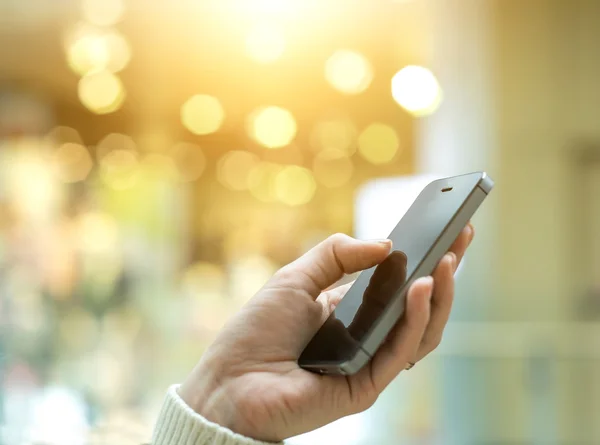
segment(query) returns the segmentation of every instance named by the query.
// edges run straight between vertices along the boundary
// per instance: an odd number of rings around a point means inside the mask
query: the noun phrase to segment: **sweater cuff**
[[[160,412],[154,431],[152,439],[152,445],[274,445],[273,443],[261,442],[238,434],[206,419],[194,411],[183,401],[177,392],[178,385],[173,385],[169,389]]]

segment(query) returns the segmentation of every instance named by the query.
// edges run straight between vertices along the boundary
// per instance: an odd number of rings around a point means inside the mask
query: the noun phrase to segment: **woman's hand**
[[[350,376],[319,375],[302,369],[296,364],[299,355],[347,290],[348,285],[324,291],[344,275],[372,267],[387,259],[391,246],[390,241],[372,242],[360,241],[341,234],[332,236],[292,263],[282,268],[226,325],[178,391],[186,403],[205,418],[245,436],[264,441],[277,441],[315,429],[347,415],[362,411],[371,406],[387,385],[410,363],[419,361],[438,346],[450,313],[454,289],[454,273],[473,236],[473,227],[468,225],[438,266],[432,277],[419,279],[410,287],[404,316],[370,362],[357,374]]]

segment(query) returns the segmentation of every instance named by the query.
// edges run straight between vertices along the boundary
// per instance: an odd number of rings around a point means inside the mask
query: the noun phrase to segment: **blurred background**
[[[385,237],[424,183],[435,177],[486,169],[498,185],[475,219],[477,237],[458,276],[456,306],[443,343],[436,353],[394,382],[372,409],[290,441],[296,444],[600,444],[600,49],[600,2],[592,0],[55,0],[0,0],[0,445],[138,444],[147,441],[167,386],[181,381],[225,321],[278,269],[335,231],[363,237]]]

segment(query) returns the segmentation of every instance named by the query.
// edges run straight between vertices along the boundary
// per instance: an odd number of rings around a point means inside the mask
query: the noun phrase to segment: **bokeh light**
[[[398,136],[395,130],[388,125],[381,123],[373,123],[364,129],[359,136],[358,141],[358,150],[362,157],[371,163],[376,164],[381,164],[389,162],[395,157],[399,149],[400,144]]]
[[[351,155],[356,151],[356,140],[359,133],[350,119],[329,119],[317,123],[312,130],[310,137],[310,143],[313,150],[317,151],[328,149],[333,149],[345,152],[346,154]]]
[[[277,174],[275,178],[275,190],[276,198],[283,203],[292,206],[302,205],[308,203],[314,196],[316,189],[316,183],[313,175],[311,171],[299,166],[291,165],[283,167]]]
[[[250,116],[249,127],[249,131],[252,138],[257,142],[267,148],[275,149],[283,147],[287,145],[293,140],[296,135],[297,129],[295,118],[291,112],[283,108],[275,106],[269,106],[258,110]]]
[[[353,165],[349,157],[345,152],[335,149],[325,149],[317,154],[313,163],[313,169],[316,179],[322,184],[327,187],[338,187],[346,184],[351,179],[353,171]]]
[[[121,21],[125,12],[125,6],[123,0],[82,0],[82,12],[85,19],[91,23],[100,26],[111,26]]]
[[[395,101],[410,113],[418,117],[428,115],[434,112],[439,106],[441,102],[442,96],[440,85],[431,71],[426,68],[418,66],[406,66],[394,75],[391,82],[392,95]]]
[[[265,162],[260,162],[254,166],[250,172],[248,180],[249,189],[252,195],[259,200],[265,202],[274,202],[277,198],[275,190],[275,179],[277,175],[283,167],[275,163]]]
[[[201,147],[195,144],[186,142],[180,142],[173,146],[170,152],[178,173],[178,177],[181,181],[188,182],[197,180],[202,174],[206,165],[206,159]]]
[[[101,140],[98,143],[96,147],[96,159],[99,161],[112,151],[117,150],[121,150],[135,152],[138,150],[135,141],[130,136],[120,133],[110,133]]]
[[[327,60],[325,68],[325,78],[335,89],[344,94],[358,94],[366,90],[372,82],[373,76],[373,70],[369,61],[361,54],[357,52],[349,50],[338,50]]]
[[[93,161],[87,148],[81,144],[68,142],[61,145],[57,148],[53,154],[53,160],[57,175],[63,182],[72,183],[85,180],[89,174],[93,166]]]
[[[47,143],[51,145],[57,146],[68,143],[82,144],[83,142],[81,137],[79,133],[76,129],[66,126],[56,126],[46,134],[45,138]]]
[[[136,153],[128,150],[117,149],[110,152],[100,160],[100,170],[101,176],[105,183],[112,188],[118,190],[122,190],[130,188],[136,185],[139,178],[138,157]]]
[[[116,76],[108,71],[103,71],[95,72],[86,75],[80,79],[78,86],[78,95],[83,105],[91,111],[97,114],[105,114],[113,112],[119,109],[122,105],[125,99],[125,91],[121,80]]]
[[[285,40],[282,31],[274,25],[270,24],[260,23],[251,28],[246,38],[246,50],[249,56],[254,60],[261,63],[271,63],[280,58],[284,51],[285,47]]]
[[[128,64],[131,58],[131,48],[126,38],[116,30],[102,30],[92,27],[86,26],[75,29],[67,43],[66,51],[68,64],[74,72],[80,75],[86,75],[97,71],[106,70],[113,73],[123,70]]]
[[[249,152],[238,150],[227,152],[218,162],[217,165],[217,179],[227,188],[237,191],[247,190],[249,187],[249,180],[252,170],[259,164],[260,160],[258,156]]]
[[[198,94],[188,99],[181,107],[181,119],[184,126],[191,132],[197,135],[204,135],[216,132],[221,126],[225,117],[225,113],[223,107],[218,99],[210,95]]]

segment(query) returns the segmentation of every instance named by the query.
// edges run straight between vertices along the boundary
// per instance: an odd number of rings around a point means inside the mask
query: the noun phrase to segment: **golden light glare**
[[[204,135],[216,132],[221,126],[224,120],[225,114],[224,110],[219,100],[213,96],[201,94],[197,94],[188,99],[181,107],[181,119],[184,126],[191,132],[197,135]]]
[[[358,141],[358,149],[363,158],[373,164],[383,164],[391,161],[397,153],[400,145],[398,136],[395,130],[388,125],[381,123],[373,123],[363,130],[359,136]]]
[[[247,190],[249,186],[250,175],[254,168],[259,164],[260,160],[257,155],[249,152],[241,151],[230,151],[223,156],[217,163],[217,178],[224,186],[232,190],[238,191]]]
[[[263,202],[273,202],[277,200],[275,188],[275,178],[282,168],[280,165],[268,162],[260,162],[251,169],[248,179],[248,186],[251,193],[255,198]]]
[[[357,52],[349,50],[338,50],[327,60],[325,68],[325,78],[335,89],[344,94],[358,94],[366,90],[372,82],[373,76],[373,70],[369,61],[361,54]]]
[[[130,151],[118,149],[110,152],[100,161],[100,170],[101,176],[105,183],[110,187],[117,190],[124,190],[135,186],[139,178],[138,159],[136,153]]]
[[[270,106],[258,110],[250,116],[249,131],[252,138],[257,142],[267,148],[274,149],[283,147],[289,144],[295,138],[297,130],[296,122],[291,112],[283,108],[275,106]]]
[[[426,68],[418,66],[407,66],[396,73],[393,77],[391,83],[392,96],[399,105],[415,116],[419,117],[431,114],[436,111],[440,104],[442,99],[442,94],[440,86],[437,80],[431,71]]]
[[[184,142],[180,142],[172,147],[170,153],[178,172],[178,177],[181,181],[188,182],[197,180],[202,174],[206,165],[206,159],[204,154],[199,146],[195,144]]]
[[[110,133],[101,140],[96,146],[96,159],[99,161],[112,151],[118,150],[129,151],[134,153],[138,150],[135,141],[130,136],[119,133]]]
[[[352,121],[345,119],[331,119],[317,123],[311,132],[310,141],[311,146],[315,151],[319,151],[329,149],[333,149],[341,151],[351,156],[356,151],[356,141],[358,132]]]
[[[73,31],[66,44],[66,52],[68,64],[73,71],[80,75],[86,75],[97,71],[106,70],[113,73],[123,70],[128,64],[131,58],[131,48],[126,38],[116,30],[102,30],[89,26],[81,26]]]
[[[316,189],[316,183],[311,171],[305,168],[298,166],[291,165],[285,167],[276,175],[274,184],[275,188],[275,195],[278,200],[287,205],[292,206],[298,206],[308,203],[314,196]]]
[[[97,114],[107,114],[118,110],[122,105],[125,99],[126,94],[122,83],[118,77],[107,71],[100,71],[86,75],[80,79],[78,86],[78,95],[83,105],[91,111]]]
[[[329,188],[338,187],[344,185],[351,179],[353,171],[353,165],[349,157],[345,152],[335,149],[327,149],[318,153],[313,162],[313,168],[314,174],[318,182]]]
[[[122,0],[82,0],[82,12],[84,17],[87,21],[96,25],[106,27],[114,25],[122,20],[125,12],[125,6]]]
[[[72,183],[85,180],[89,174],[93,166],[93,162],[87,147],[80,144],[70,142],[60,145],[53,155],[53,162],[58,176],[63,182]]]
[[[285,40],[282,31],[275,26],[268,24],[260,24],[254,26],[249,32],[246,38],[246,51],[251,58],[260,63],[271,63],[280,58],[284,51],[285,47]]]

